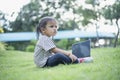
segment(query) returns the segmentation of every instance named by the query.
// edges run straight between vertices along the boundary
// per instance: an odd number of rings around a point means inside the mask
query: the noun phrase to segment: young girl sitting
[[[38,25],[36,29],[38,39],[35,49],[34,56],[34,60],[35,64],[39,67],[45,67],[49,66],[50,67],[57,66],[59,64],[67,64],[76,63],[87,62],[88,60],[88,59],[92,61],[92,58],[89,57],[87,58],[78,58],[70,52],[63,50],[59,48],[57,48],[52,39],[52,37],[56,35],[58,27],[57,22],[54,18],[50,17],[46,17],[42,18]]]

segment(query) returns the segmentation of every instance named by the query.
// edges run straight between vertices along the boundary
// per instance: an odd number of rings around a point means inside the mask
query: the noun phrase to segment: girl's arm
[[[56,47],[51,50],[54,54],[55,53],[59,52],[64,54],[71,58],[72,62],[73,62],[78,58],[76,56],[69,52],[58,48]]]
[[[68,56],[70,56],[72,53],[69,52],[56,47],[51,50],[54,54],[55,53],[59,52],[64,54]]]

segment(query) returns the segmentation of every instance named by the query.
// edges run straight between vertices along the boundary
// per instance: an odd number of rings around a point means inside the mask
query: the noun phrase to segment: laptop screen
[[[78,57],[78,58],[89,57],[90,57],[90,48],[91,50],[90,45],[90,40],[87,40],[83,42],[79,42],[72,45],[72,53]]]

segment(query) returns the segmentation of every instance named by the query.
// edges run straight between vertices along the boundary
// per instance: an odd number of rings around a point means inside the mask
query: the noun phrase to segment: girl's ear
[[[45,30],[45,28],[42,28],[40,29],[42,34],[44,34]]]
[[[45,29],[46,28],[41,28],[41,31],[44,31]]]

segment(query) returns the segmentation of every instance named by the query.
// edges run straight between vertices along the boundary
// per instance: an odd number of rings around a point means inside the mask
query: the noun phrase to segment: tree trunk
[[[98,47],[100,47],[99,39],[99,35],[98,28],[99,28],[97,24],[96,25],[96,33],[97,37]]]
[[[118,38],[120,31],[119,30],[118,19],[116,19],[116,21],[117,29],[118,29],[116,37],[115,36],[114,48],[117,46]]]

